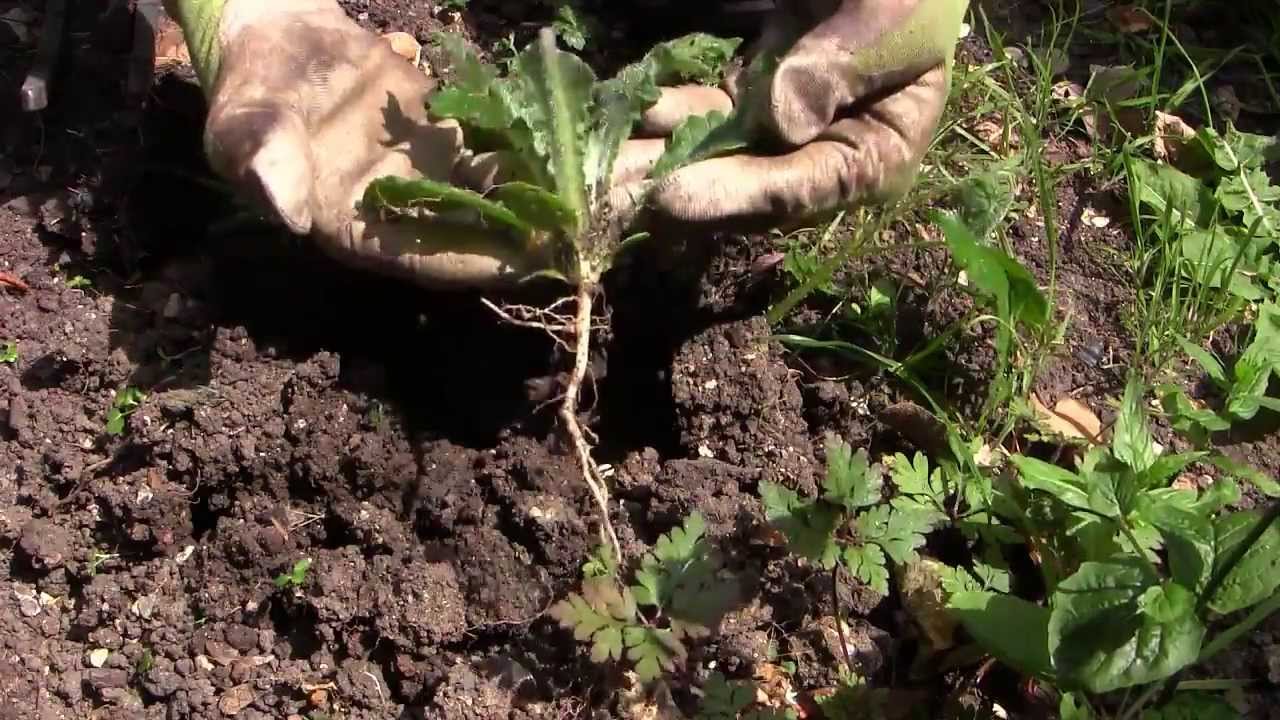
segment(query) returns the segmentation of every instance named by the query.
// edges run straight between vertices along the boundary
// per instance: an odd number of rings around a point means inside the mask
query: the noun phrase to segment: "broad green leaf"
[[[560,197],[539,186],[523,182],[510,182],[493,188],[488,195],[492,200],[503,205],[509,209],[523,221],[536,228],[551,231],[571,232],[577,224],[577,219],[570,208],[566,206]]]
[[[1096,716],[1084,695],[1076,693],[1063,693],[1059,705],[1059,720],[1094,720]]]
[[[1221,387],[1225,387],[1229,384],[1226,371],[1222,364],[1212,353],[1198,345],[1193,344],[1184,338],[1180,338],[1178,342],[1183,351],[1198,363],[1212,380]]]
[[[1027,675],[1045,677],[1052,676],[1052,666],[1049,653],[1048,629],[1050,617],[1048,609],[1012,595],[992,592],[959,592],[951,595],[947,606],[981,647],[1011,667]]]
[[[1242,231],[1233,227],[1216,227],[1212,229],[1190,228],[1180,231],[1177,243],[1184,262],[1180,266],[1190,279],[1213,288],[1225,288],[1234,296],[1248,300],[1258,300],[1263,296],[1255,277],[1261,271],[1260,262],[1270,262],[1260,255],[1268,244],[1256,239],[1245,238]],[[1248,247],[1240,247],[1248,241]],[[1227,278],[1228,271],[1233,273]]]
[[[1145,493],[1138,504],[1138,514],[1140,518],[1154,527],[1161,533],[1168,555],[1169,570],[1175,581],[1186,587],[1199,591],[1207,584],[1213,569],[1216,552],[1214,527],[1209,513],[1198,512],[1193,500],[1191,507],[1182,507],[1176,502],[1177,495],[1153,493]]]
[[[1115,425],[1112,446],[1115,456],[1126,464],[1136,473],[1143,473],[1153,466],[1156,460],[1154,440],[1148,427],[1147,416],[1143,403],[1144,399],[1144,388],[1141,382],[1134,378],[1127,383]]]
[[[1216,206],[1211,190],[1198,180],[1173,167],[1134,157],[1128,165],[1131,192],[1136,192],[1140,201],[1151,208],[1158,217],[1171,216],[1175,230],[1181,232],[1198,227],[1207,228]]]
[[[1194,603],[1183,603],[1187,590],[1166,590],[1156,595],[1147,591],[1158,585],[1139,559],[1130,557],[1103,562],[1085,562],[1075,574],[1060,583],[1051,600],[1052,611],[1049,623],[1049,648],[1061,683],[1080,686],[1092,692],[1104,692],[1160,680],[1196,661],[1206,630],[1194,613]]]
[[[1009,352],[1012,339],[1011,331],[1006,325],[1020,322],[1035,328],[1043,327],[1050,317],[1049,307],[1034,278],[1024,266],[999,249],[980,244],[970,229],[954,217],[935,212],[933,218],[942,228],[945,240],[957,265],[967,272],[969,280],[979,292],[991,298],[996,306],[997,314],[1004,321],[996,332],[999,352],[1004,356]]]
[[[424,208],[433,212],[468,211],[475,212],[484,223],[510,230],[527,237],[535,229],[503,203],[489,199],[476,192],[441,182],[425,179],[411,179],[387,176],[372,181],[366,190],[362,203],[369,207],[407,214],[418,208]]]
[[[1144,710],[1140,720],[1240,720],[1241,715],[1233,706],[1222,698],[1208,693],[1187,691],[1177,693],[1170,702],[1159,708]]]
[[[1188,436],[1199,445],[1208,444],[1209,434],[1229,430],[1231,426],[1230,422],[1211,410],[1197,406],[1180,387],[1170,385],[1159,387],[1162,408],[1168,415],[1171,426],[1180,434]]]
[[[1145,488],[1164,487],[1187,467],[1207,457],[1210,453],[1203,451],[1159,456],[1151,466],[1143,474],[1138,480]]]
[[[853,545],[845,547],[841,557],[847,571],[881,595],[888,595],[889,591],[888,581],[889,577],[885,556],[882,550],[878,545],[868,543],[861,545]]]
[[[593,71],[579,58],[556,47],[554,31],[544,27],[537,40],[515,58],[512,73],[508,79],[509,101],[514,112],[532,132],[534,146],[540,156],[547,159],[557,194],[578,221],[578,232],[584,227],[590,215],[584,160],[596,77]]]
[[[849,445],[837,436],[831,434],[826,440],[826,473],[823,485],[823,500],[841,506],[850,512],[878,503],[881,499],[882,477],[879,468],[871,468],[865,449],[860,449],[855,453]]]
[[[1091,448],[1080,465],[1079,475],[1084,479],[1084,484],[1088,491],[1090,509],[1103,516],[1114,519],[1129,514],[1137,495],[1135,474],[1128,465],[1103,448]]]
[[[714,111],[708,114],[689,117],[674,130],[668,142],[664,153],[653,167],[650,177],[659,178],[692,161],[703,158],[695,156],[695,151],[702,146],[713,133],[728,121],[728,115]]]
[[[1280,525],[1272,522],[1256,543],[1246,551],[1242,559],[1225,579],[1208,606],[1217,613],[1224,614],[1247,608],[1274,594],[1280,586]],[[1216,569],[1220,571],[1227,561],[1242,550],[1241,545],[1263,516],[1259,511],[1242,511],[1218,518],[1215,523],[1216,539]]]
[[[792,490],[767,481],[760,483],[760,491],[768,520],[787,538],[790,551],[795,554],[818,564],[829,571],[834,566],[839,556],[840,549],[834,538],[835,531],[843,516],[835,507],[823,503],[802,499]]]
[[[1071,507],[1087,510],[1091,509],[1088,489],[1080,476],[1062,468],[1035,458],[1019,455],[1012,455],[1010,460],[1018,470],[1020,481],[1024,487],[1048,493],[1062,502]]]
[[[1280,306],[1271,301],[1260,305],[1253,338],[1233,369],[1233,382],[1227,400],[1227,413],[1244,420],[1252,418],[1260,409],[1272,375],[1280,364]]]

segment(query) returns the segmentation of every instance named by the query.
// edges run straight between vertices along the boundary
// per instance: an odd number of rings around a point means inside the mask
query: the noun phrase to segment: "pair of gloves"
[[[214,169],[299,234],[310,234],[324,250],[352,264],[437,287],[479,287],[503,283],[537,271],[535,258],[514,256],[509,246],[483,229],[385,222],[356,208],[370,180],[384,175],[421,176],[484,188],[497,174],[492,157],[472,155],[456,124],[432,122],[424,109],[435,82],[394,53],[386,43],[349,20],[334,0],[166,0],[167,9],[183,28],[195,69],[211,105],[205,132],[206,151]],[[938,124],[947,96],[951,61],[968,0],[777,0],[774,15],[750,52],[782,53],[766,92],[751,93],[754,109],[773,140],[770,147],[690,165],[664,178],[650,196],[650,211],[675,222],[788,221],[848,204],[875,201],[907,189]],[[734,107],[732,89],[669,88],[641,122],[641,135],[626,144],[616,172],[642,175],[661,152],[664,136],[686,117]]]

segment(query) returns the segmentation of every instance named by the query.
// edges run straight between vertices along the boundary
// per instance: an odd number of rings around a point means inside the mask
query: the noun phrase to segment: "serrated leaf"
[[[386,176],[374,180],[367,188],[362,202],[365,206],[394,212],[407,214],[418,208],[424,208],[433,212],[468,211],[477,213],[481,221],[489,225],[513,231],[525,238],[535,229],[503,203],[488,199],[476,192],[441,182],[425,179],[414,179]]]
[[[1280,526],[1272,521],[1256,543],[1245,552],[1244,556],[1222,583],[1208,605],[1214,612],[1225,614],[1249,607],[1274,594],[1280,586]],[[1220,570],[1222,565],[1240,552],[1241,545],[1264,515],[1256,511],[1235,512],[1219,518],[1214,523],[1216,542],[1215,569]]]
[[[619,661],[623,656],[623,633],[636,619],[635,603],[627,589],[619,587],[611,578],[597,577],[584,580],[582,594],[573,594],[552,606],[548,612],[563,628],[572,630],[577,641],[592,643],[591,657],[594,662],[603,662],[610,659]]]
[[[729,683],[720,672],[713,672],[702,687],[702,701],[696,720],[738,720],[740,713],[755,703],[756,689],[752,683],[740,681]]]
[[[1141,382],[1134,378],[1127,383],[1115,424],[1112,445],[1113,452],[1118,459],[1125,463],[1136,473],[1143,473],[1152,467],[1156,460],[1155,445],[1147,421],[1147,416],[1143,403],[1144,388]]]
[[[888,595],[889,589],[888,582],[889,576],[884,553],[877,544],[868,543],[861,545],[852,545],[845,547],[841,555],[841,559],[847,571],[852,575],[881,595]]]
[[[826,472],[823,485],[823,500],[841,506],[850,512],[878,503],[881,499],[882,478],[878,468],[871,468],[865,448],[854,452],[848,444],[837,436],[831,434],[826,441]]]
[[[582,230],[590,215],[584,159],[596,79],[594,72],[579,58],[556,47],[554,31],[544,27],[537,40],[515,58],[508,82],[510,107],[531,131],[534,145],[540,157],[546,158],[557,195],[570,210]]]
[[[892,504],[878,506],[858,516],[855,522],[860,538],[865,542],[872,542],[880,546],[895,563],[904,564],[915,560],[917,556],[915,550],[925,544],[925,535],[930,532],[937,519],[937,515],[924,511],[913,505],[899,502],[896,498]]]
[[[623,639],[626,646],[627,658],[635,663],[635,672],[642,682],[648,682],[654,680],[664,672],[672,672],[677,662],[683,661],[687,654],[685,647],[670,631],[643,626],[628,626],[623,632]]]
[[[1048,640],[1049,610],[1018,597],[994,592],[959,592],[951,595],[947,606],[982,648],[1013,668],[1031,676],[1049,676],[1052,672]]]
[[[683,525],[660,537],[653,551],[645,556],[635,576],[639,584],[631,589],[638,604],[656,607],[670,618],[673,632],[679,637],[706,635],[708,627],[715,624],[733,599],[733,587],[717,578],[719,563],[705,539],[705,521],[699,513],[687,517]]]
[[[649,176],[656,179],[664,176],[684,165],[745,147],[746,143],[745,137],[732,142],[724,137],[725,133],[721,132],[722,137],[716,139],[715,134],[727,125],[730,116],[714,111],[705,115],[690,116],[673,131],[663,154],[654,166]]]
[[[690,82],[709,85],[717,83],[723,76],[725,70],[741,42],[739,38],[722,38],[703,33],[694,33],[657,45],[647,53],[641,64],[651,67],[654,82],[659,85],[667,85],[679,82]]]
[[[1206,630],[1194,612],[1193,603],[1167,602],[1155,613],[1144,612],[1140,602],[1157,583],[1138,558],[1129,557],[1103,562],[1086,562],[1070,577],[1060,583],[1052,598],[1049,631],[1050,654],[1060,681],[1099,693],[1161,680],[1196,661]]]
[[[800,498],[794,491],[773,483],[765,481],[760,483],[761,497],[765,506],[767,520],[787,538],[789,550],[798,556],[817,563],[823,568],[829,570],[834,566],[839,556],[840,549],[834,538],[835,531],[843,515],[830,505]]]

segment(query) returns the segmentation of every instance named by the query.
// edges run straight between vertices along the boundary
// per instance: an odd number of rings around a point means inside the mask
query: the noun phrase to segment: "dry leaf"
[[[157,28],[154,41],[154,52],[155,64],[157,68],[175,64],[185,66],[191,65],[191,59],[183,32],[176,22],[166,16],[161,21]]]
[[[11,287],[21,291],[29,291],[31,288],[24,280],[11,273],[0,271],[0,285]]]
[[[957,627],[957,621],[947,608],[945,595],[942,585],[942,563],[932,559],[921,557],[918,561],[908,564],[899,576],[899,589],[903,604],[923,634],[929,651],[938,652],[947,650],[954,646],[954,637]]]
[[[1154,26],[1154,20],[1149,13],[1133,4],[1125,4],[1114,7],[1107,11],[1107,17],[1120,32],[1129,34],[1143,32],[1150,29]]]
[[[245,683],[232,688],[223,695],[219,702],[219,709],[224,715],[233,716],[238,714],[252,703],[255,698],[252,684]]]
[[[1061,399],[1052,410],[1045,406],[1034,393],[1031,397],[1031,403],[1038,420],[1053,432],[1070,439],[1082,439],[1097,444],[1101,442],[1102,424],[1096,415],[1084,403],[1069,397]]]
[[[420,65],[422,49],[421,45],[413,35],[398,31],[382,34],[382,39],[388,43],[394,52],[416,66]]]
[[[1157,111],[1155,120],[1153,150],[1156,159],[1178,166],[1185,153],[1188,143],[1195,138],[1195,130],[1188,125],[1183,119],[1178,116]]]

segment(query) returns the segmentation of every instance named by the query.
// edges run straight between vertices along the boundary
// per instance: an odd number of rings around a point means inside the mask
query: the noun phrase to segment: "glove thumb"
[[[299,234],[310,233],[313,223],[314,164],[310,137],[302,118],[296,113],[270,102],[215,106],[210,113],[205,135],[207,154],[219,174],[241,185],[243,191],[253,196],[262,206],[273,209],[281,221],[292,231]]]

